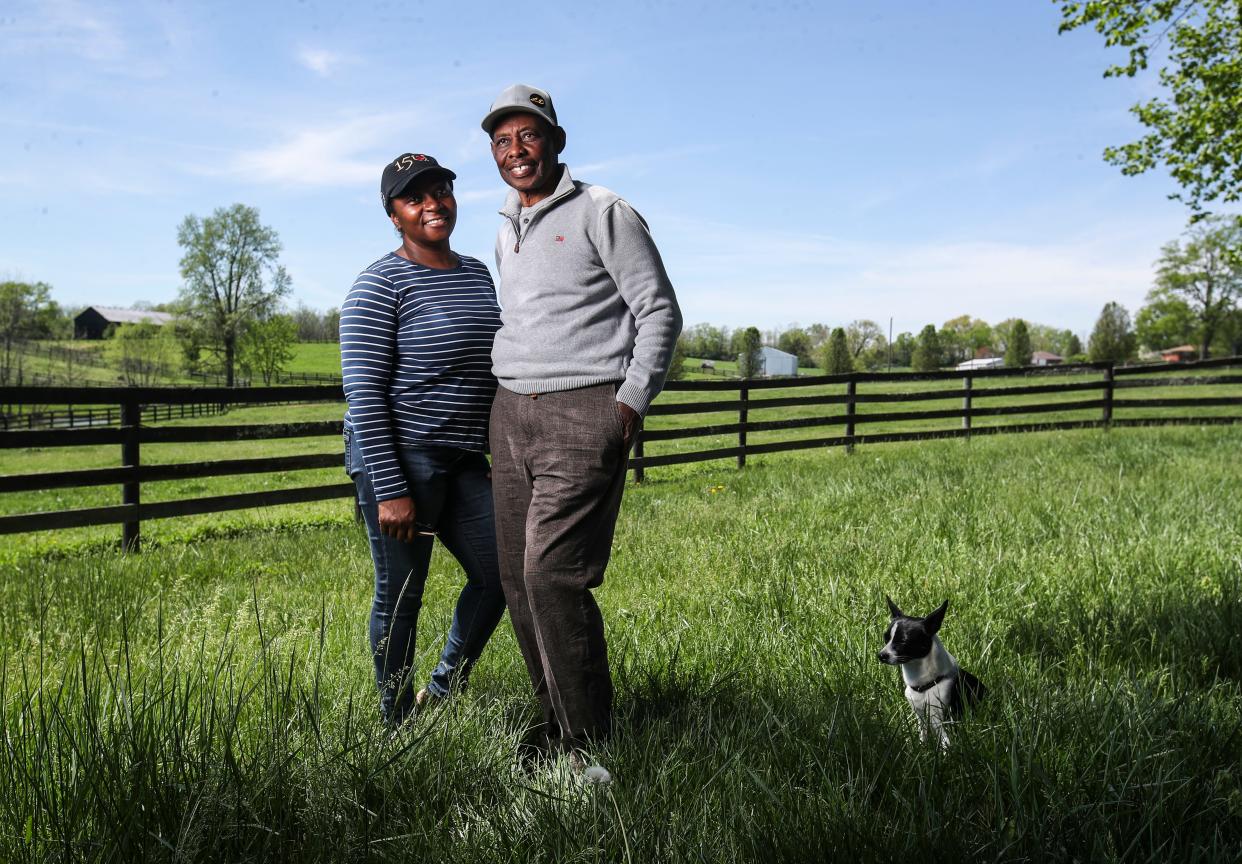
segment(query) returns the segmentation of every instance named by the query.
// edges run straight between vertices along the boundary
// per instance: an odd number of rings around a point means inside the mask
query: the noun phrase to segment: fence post
[[[642,459],[644,454],[643,431],[641,421],[639,427],[636,433],[633,451],[634,458],[638,460]],[[645,477],[643,465],[639,464],[633,468],[635,483],[642,483]]]
[[[1113,410],[1114,390],[1114,365],[1110,360],[1104,371],[1104,403],[1102,413],[1102,419],[1105,430],[1111,428]]]
[[[852,454],[854,449],[857,386],[854,373],[850,373],[850,377],[846,384],[845,434],[846,438],[845,451],[847,455]]]
[[[962,428],[966,433],[965,437],[969,440],[972,426],[972,420],[971,413],[973,404],[972,393],[972,388],[973,376],[968,376],[963,377],[963,388],[965,392],[962,407],[963,411],[962,420]]]
[[[739,445],[740,451],[737,458],[738,469],[745,467],[746,457],[748,409],[748,382],[743,378],[739,391],[740,404],[739,413]]]
[[[140,463],[140,444],[141,406],[135,400],[126,400],[121,407],[121,428],[123,433],[122,450],[122,466],[137,469]],[[138,551],[140,544],[140,521],[136,516],[133,521],[127,521],[123,523],[122,547],[124,551]],[[122,484],[122,504],[140,504],[140,492],[141,484],[135,479]]]

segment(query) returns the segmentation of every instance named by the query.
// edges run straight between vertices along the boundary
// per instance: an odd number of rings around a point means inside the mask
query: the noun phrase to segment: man
[[[502,92],[483,121],[499,173],[510,188],[496,247],[502,325],[492,349],[493,371],[500,384],[492,410],[490,432],[501,578],[517,639],[543,711],[544,724],[536,743],[567,755],[575,766],[585,766],[582,750],[610,734],[613,693],[601,614],[590,590],[602,584],[624,485],[628,452],[651,401],[662,388],[682,321],[673,289],[645,222],[626,202],[607,189],[574,180],[558,159],[567,141],[547,92],[516,84]]]

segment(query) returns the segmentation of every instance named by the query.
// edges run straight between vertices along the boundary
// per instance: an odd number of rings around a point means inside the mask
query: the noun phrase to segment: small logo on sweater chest
[[[565,239],[564,235],[557,234],[555,237],[555,242],[560,243],[564,243]]]

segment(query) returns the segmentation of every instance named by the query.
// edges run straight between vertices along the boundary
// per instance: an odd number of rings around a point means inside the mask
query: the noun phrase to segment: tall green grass
[[[1242,693],[1242,459],[1242,429],[1186,429],[1095,432],[897,445],[843,455],[807,453],[755,459],[743,472],[713,464],[672,467],[627,493],[608,577],[598,594],[605,611],[617,690],[618,735],[599,755],[617,782],[587,790],[519,769],[515,746],[535,710],[513,638],[503,623],[464,696],[393,736],[377,723],[365,635],[371,565],[360,527],[348,523],[216,532],[129,556],[111,552],[11,559],[0,567],[0,705],[0,860],[337,861],[690,861],[931,860],[1228,861],[1242,857]],[[916,612],[952,598],[942,636],[950,650],[991,688],[991,703],[953,733],[949,751],[920,745],[895,672],[875,661],[886,619],[883,593]],[[433,664],[461,575],[451,557],[436,552],[421,625],[421,666]]]

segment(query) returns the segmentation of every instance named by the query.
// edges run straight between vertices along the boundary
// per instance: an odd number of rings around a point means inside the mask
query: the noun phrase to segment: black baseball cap
[[[439,164],[435,158],[422,153],[404,153],[388,163],[384,168],[381,179],[381,203],[388,212],[390,199],[400,195],[415,179],[437,176],[452,180],[456,178],[455,173]]]

